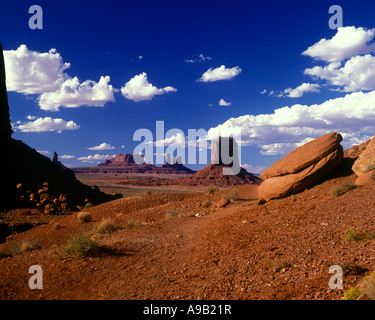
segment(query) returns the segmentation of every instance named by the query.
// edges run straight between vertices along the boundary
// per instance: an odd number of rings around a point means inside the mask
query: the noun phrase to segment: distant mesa
[[[123,153],[116,155],[116,156],[106,160],[104,163],[97,165],[100,166],[133,166],[137,165],[134,160],[134,158],[132,154]]]
[[[187,175],[196,172],[186,167],[180,163],[180,159],[173,164],[168,163],[168,156],[167,161],[164,165],[159,167],[152,164],[148,163],[139,164],[135,162],[133,154],[122,153],[110,158],[105,161],[105,162],[93,167],[80,167],[72,169],[75,173],[86,174],[103,174],[110,175],[133,174],[143,173],[146,174],[166,174]]]
[[[264,179],[258,190],[260,201],[267,201],[274,199],[283,198],[302,191],[313,186],[336,167],[341,164],[343,157],[343,149],[340,144],[342,137],[339,133],[333,132],[319,137],[297,148],[275,163],[261,174],[261,178]]]

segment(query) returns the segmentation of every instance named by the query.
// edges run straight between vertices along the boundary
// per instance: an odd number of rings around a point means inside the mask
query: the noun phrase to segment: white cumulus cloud
[[[8,91],[14,91],[26,94],[39,94],[45,92],[50,92],[58,89],[61,84],[66,78],[64,71],[70,67],[70,63],[64,63],[60,54],[56,52],[56,49],[52,48],[49,52],[41,53],[34,51],[28,49],[26,45],[21,45],[15,50],[4,50],[4,59],[5,63],[7,87]]]
[[[108,102],[115,102],[113,91],[114,91],[112,85],[109,85],[110,77],[108,76],[104,77],[102,76],[98,82],[87,80],[82,83],[80,83],[77,77],[71,78],[63,82],[58,90],[41,94],[39,98],[39,104],[42,110],[54,111],[58,111],[60,107],[75,108],[85,105],[88,106],[103,107]]]
[[[370,53],[375,51],[375,43],[369,44],[375,37],[375,29],[366,29],[361,27],[357,28],[353,26],[344,27],[338,28],[337,33],[330,39],[323,39],[311,46],[301,54],[312,57],[316,60],[320,60],[328,62],[341,61],[360,54]]]
[[[137,102],[142,101],[148,101],[153,99],[155,95],[160,95],[171,92],[176,92],[177,90],[176,88],[169,86],[162,88],[158,88],[150,83],[147,78],[147,74],[144,72],[135,76],[131,79],[121,88],[121,92],[123,96],[127,99]]]
[[[102,143],[101,144],[97,146],[87,148],[90,150],[111,150],[115,149],[115,147],[107,143],[104,142]]]
[[[64,159],[72,159],[76,157],[73,155],[62,155],[60,156],[59,157],[59,158]]]
[[[284,90],[285,91],[281,93],[280,96],[284,96],[292,98],[297,98],[302,97],[304,93],[309,92],[320,92],[319,85],[320,84],[303,83],[303,84],[295,88],[288,88]]]
[[[221,98],[218,103],[220,106],[231,106],[231,102],[227,102],[223,99]]]
[[[106,155],[94,154],[96,155],[91,155],[83,157],[79,157],[78,160],[82,162],[86,162],[91,163],[101,161],[103,161],[112,157],[111,155]]]
[[[202,74],[201,78],[196,81],[203,82],[212,82],[220,80],[226,80],[231,79],[240,74],[242,70],[238,66],[231,68],[226,68],[225,65],[221,65],[221,66],[214,69],[211,68]]]
[[[13,125],[13,129],[18,130],[22,132],[49,132],[56,131],[60,133],[65,130],[76,130],[81,127],[73,121],[66,121],[62,119],[58,118],[45,117],[43,118],[38,118],[32,121],[17,124]]]

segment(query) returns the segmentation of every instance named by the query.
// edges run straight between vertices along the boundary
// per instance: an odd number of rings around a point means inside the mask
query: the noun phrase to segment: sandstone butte
[[[343,156],[343,149],[340,144],[342,137],[340,134],[333,132],[317,138],[301,146],[288,154],[280,160],[276,162],[269,168],[262,173],[261,178],[264,179],[258,190],[259,198],[262,201],[268,201],[272,199],[282,198],[299,192],[311,187],[315,184],[333,169],[341,163]]]

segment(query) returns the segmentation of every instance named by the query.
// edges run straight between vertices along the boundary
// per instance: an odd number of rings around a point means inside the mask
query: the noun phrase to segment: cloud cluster
[[[325,86],[331,90],[345,92],[353,92],[361,90],[375,90],[375,58],[371,53],[375,52],[375,29],[367,29],[360,27],[356,28],[351,26],[338,28],[336,34],[330,39],[322,39],[307,49],[301,54],[312,57],[314,60],[321,61],[326,65],[318,65],[304,70],[304,74],[311,77],[314,81],[324,81],[324,84],[318,84],[304,83],[294,89],[290,88],[278,92],[272,91],[268,94],[271,96],[297,98],[302,96],[306,92],[320,92],[320,87]],[[260,94],[265,94],[268,90],[263,90]]]
[[[71,78],[65,71],[70,67],[70,63],[64,63],[62,57],[55,49],[42,53],[30,50],[25,45],[21,45],[17,50],[5,50],[4,55],[7,78],[7,87],[9,91],[13,91],[25,94],[40,94],[38,99],[41,110],[58,111],[60,107],[68,107],[72,108],[79,107],[83,105],[92,106],[103,106],[107,102],[114,101],[113,88],[109,83],[110,79],[108,76],[100,78],[99,82],[88,80],[80,83],[77,77]]]
[[[169,86],[162,88],[158,88],[154,86],[149,82],[147,78],[147,74],[144,72],[135,76],[130,80],[121,88],[121,92],[123,96],[127,99],[137,102],[142,101],[147,101],[152,100],[154,96],[163,94],[171,92],[176,92],[177,90],[176,88]]]
[[[367,53],[366,55],[353,57],[347,61],[342,67],[342,62],[333,62],[324,67],[318,66],[305,70],[304,73],[317,79],[326,80],[329,85],[338,87],[337,90],[345,92],[353,92],[359,90],[375,90],[375,57]]]
[[[375,133],[375,91],[365,93],[361,91],[347,94],[343,97],[328,100],[320,104],[308,105],[295,104],[290,107],[276,108],[272,114],[246,115],[230,119],[219,125],[209,129],[207,139],[214,140],[220,136],[238,136],[240,131],[242,136],[242,145],[251,145],[261,147],[261,153],[270,155],[283,154],[293,149],[297,146],[321,135],[334,131],[341,133],[344,137],[343,146],[350,147],[367,139]]]
[[[238,66],[231,68],[226,68],[225,65],[221,65],[221,66],[214,69],[210,67],[207,71],[202,74],[201,78],[196,81],[201,82],[212,82],[220,80],[228,80],[233,78],[240,74],[242,70]]]
[[[306,50],[302,54],[327,63],[325,66],[316,66],[305,70],[304,74],[311,76],[314,80],[324,80],[328,86],[333,87],[332,90],[347,92],[352,92],[362,90],[375,90],[375,58],[371,53],[375,52],[375,43],[372,42],[375,38],[375,29],[370,29],[351,27],[338,28],[337,34],[330,39],[322,39]]]
[[[185,60],[185,62],[190,63],[195,63],[199,62],[199,63],[212,60],[212,58],[208,56],[204,56],[202,53],[200,54],[199,55],[194,57],[195,58]]]

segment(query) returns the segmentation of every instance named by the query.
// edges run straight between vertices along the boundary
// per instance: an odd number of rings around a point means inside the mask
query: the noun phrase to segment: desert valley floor
[[[331,194],[333,188],[355,180],[355,174],[339,172],[342,166],[315,187],[284,199],[272,200],[262,205],[258,204],[257,191],[258,185],[233,186],[208,194],[201,190],[191,188],[192,192],[171,191],[158,193],[154,190],[147,194],[143,192],[85,209],[92,217],[90,222],[80,223],[77,219],[78,212],[67,215],[52,215],[49,220],[27,231],[12,235],[7,240],[16,241],[37,239],[42,245],[40,249],[0,258],[0,299],[342,299],[345,291],[354,286],[375,269],[375,247],[372,240],[354,241],[346,238],[346,233],[351,227],[359,233],[375,231],[374,215],[375,184],[356,188],[338,197]],[[62,250],[70,235],[83,231],[92,232],[94,238],[100,245],[100,250],[94,254],[83,257],[62,254]],[[31,265],[40,265],[43,270],[43,290],[29,290],[28,283],[30,276],[28,270]],[[328,268],[333,265],[341,265],[344,273],[343,289],[329,289],[328,282],[331,276]],[[109,219],[119,229],[96,238],[94,230],[103,219]],[[238,189],[239,199],[220,209],[216,209],[216,203],[232,189]],[[38,219],[21,210],[12,214],[20,219]],[[180,212],[178,216],[168,217],[168,212]],[[55,228],[56,222],[61,227]]]

